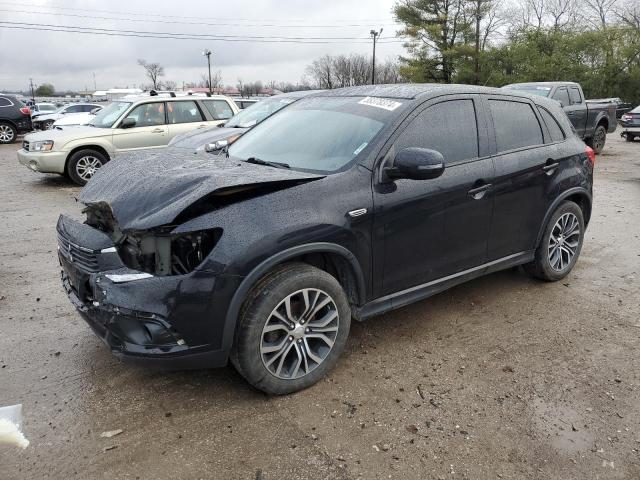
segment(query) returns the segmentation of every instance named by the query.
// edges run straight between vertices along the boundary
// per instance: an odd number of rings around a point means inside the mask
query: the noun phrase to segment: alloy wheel
[[[594,139],[593,142],[594,146],[594,150],[599,151],[604,147],[604,145],[606,137],[606,131],[602,128],[598,128],[595,133]]]
[[[335,302],[330,295],[319,289],[308,288],[294,292],[281,301],[270,314],[263,328],[261,336],[260,351],[263,364],[271,374],[279,378],[289,380],[300,378],[308,374],[324,362],[332,349],[338,333],[339,325],[339,313]]]
[[[577,252],[580,241],[580,225],[578,219],[574,213],[565,213],[556,222],[551,232],[548,245],[548,256],[550,265],[553,270],[560,272],[564,270],[570,265]]]
[[[13,141],[15,135],[13,130],[10,126],[6,125],[0,125],[0,141],[2,142],[6,142],[8,143]]]
[[[97,158],[93,156],[88,155],[81,158],[77,161],[75,169],[76,169],[76,172],[81,179],[87,181],[91,178],[102,165],[102,162]]]

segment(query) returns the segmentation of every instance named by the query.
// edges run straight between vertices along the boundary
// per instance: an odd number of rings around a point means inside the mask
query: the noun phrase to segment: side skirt
[[[533,261],[535,250],[515,254],[466,270],[423,284],[382,297],[365,304],[355,312],[354,318],[361,321],[394,309],[399,308],[434,295],[457,285],[487,274]]]

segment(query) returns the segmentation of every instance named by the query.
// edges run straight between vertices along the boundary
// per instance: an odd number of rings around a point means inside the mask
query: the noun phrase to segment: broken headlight
[[[131,268],[159,276],[190,274],[206,258],[216,245],[222,233],[222,229],[210,229],[201,231],[175,235],[155,233],[130,235],[124,235],[118,247],[119,254],[124,264]]]

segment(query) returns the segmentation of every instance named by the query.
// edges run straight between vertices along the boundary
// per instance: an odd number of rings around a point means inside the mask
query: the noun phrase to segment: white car
[[[98,112],[103,108],[101,107],[94,113],[93,109],[91,112],[77,113],[68,114],[57,120],[53,124],[50,128],[65,127],[79,125],[86,125],[90,123]]]
[[[98,104],[84,103],[77,103],[63,106],[50,113],[41,113],[33,117],[32,118],[34,129],[45,130],[51,129],[55,121],[65,116],[80,113],[87,113],[97,108],[101,110],[102,106]]]
[[[41,115],[55,112],[59,108],[55,104],[49,103],[36,103],[30,107],[32,120]]]
[[[164,148],[173,137],[182,133],[221,124],[240,111],[231,98],[224,96],[198,97],[194,96],[174,97],[162,97],[157,95],[116,101],[103,108],[88,125],[53,129],[29,134],[24,137],[22,148],[17,153],[19,162],[35,172],[64,174],[77,184],[84,185],[102,165],[124,152]]]

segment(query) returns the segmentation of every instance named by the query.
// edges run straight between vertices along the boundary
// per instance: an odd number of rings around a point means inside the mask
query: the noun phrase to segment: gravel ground
[[[572,274],[561,283],[547,284],[532,280],[519,270],[505,271],[462,285],[428,300],[353,326],[346,352],[329,377],[308,390],[287,397],[269,398],[249,387],[232,368],[168,373],[120,365],[76,314],[61,289],[55,249],[55,222],[60,211],[79,216],[78,189],[60,176],[34,174],[16,163],[17,144],[0,147],[0,324],[0,405],[23,403],[25,432],[32,445],[22,453],[0,445],[0,479],[345,479],[352,478],[459,479],[640,479],[640,280],[640,144],[627,144],[614,133],[596,164],[595,206],[580,260]],[[102,438],[101,432],[122,429],[121,435]]]

